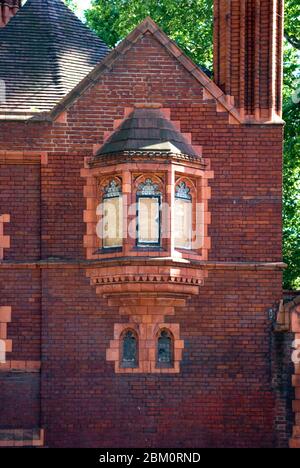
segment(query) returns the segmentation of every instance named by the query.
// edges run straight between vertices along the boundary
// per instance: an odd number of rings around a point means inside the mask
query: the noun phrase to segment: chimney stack
[[[235,104],[245,121],[275,121],[282,116],[282,94],[283,30],[284,0],[214,0],[214,78],[217,85],[227,94],[234,97]]]
[[[0,0],[0,28],[6,26],[9,21],[18,11],[21,7],[21,0]]]

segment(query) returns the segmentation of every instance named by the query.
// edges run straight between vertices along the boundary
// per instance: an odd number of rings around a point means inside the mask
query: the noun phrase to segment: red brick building
[[[195,63],[191,62],[149,17],[112,51],[86,27],[58,0],[29,0],[20,8],[19,2],[1,0],[0,33],[0,376],[0,446],[93,447],[277,447],[299,446],[300,402],[300,369],[291,362],[291,340],[300,338],[299,301],[282,302],[281,200],[283,123],[281,116],[283,4],[282,0],[215,0],[214,81]]]

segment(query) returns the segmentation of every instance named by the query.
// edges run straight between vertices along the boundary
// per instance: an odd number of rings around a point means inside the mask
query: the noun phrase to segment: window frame
[[[160,193],[151,195],[136,193],[136,202],[137,206],[136,211],[136,234],[137,232],[136,241],[136,246],[139,248],[161,248],[162,234],[162,194]],[[159,225],[158,234],[158,242],[141,242],[139,239],[139,200],[144,198],[145,199],[158,199],[158,215],[159,213],[158,221]]]
[[[121,241],[120,245],[108,246],[104,245],[105,240],[104,231],[105,225],[103,221],[102,231],[102,247],[103,251],[107,252],[112,251],[116,251],[122,249],[124,244],[123,231],[123,200],[122,185],[120,181],[118,181],[120,185],[120,191],[118,195],[112,196],[108,196],[105,192],[105,188],[109,186],[112,182],[117,181],[113,178],[109,180],[107,184],[102,188],[103,192],[102,198],[103,210],[105,209],[105,201],[114,200],[114,199],[118,199],[120,204],[119,209],[119,223],[121,222],[122,225],[121,230],[122,238],[121,236]],[[103,216],[103,220],[105,219],[105,216]]]
[[[156,368],[159,369],[172,369],[174,368],[175,356],[175,341],[173,333],[168,329],[167,328],[163,328],[161,329],[160,329],[156,336],[156,340],[155,344],[156,348]],[[167,333],[170,340],[170,344],[171,348],[170,351],[171,357],[170,362],[160,362],[159,359],[159,341],[162,336],[162,333]]]
[[[126,328],[122,333],[120,337],[120,368],[125,369],[135,369],[139,368],[139,338],[137,333],[134,329],[130,328]],[[136,354],[135,361],[131,363],[128,361],[124,362],[124,346],[126,335],[131,332],[135,339],[136,350]]]
[[[174,213],[174,222],[173,227],[174,231],[173,236],[174,234],[174,245],[176,250],[180,251],[184,251],[193,252],[193,229],[195,220],[194,217],[194,208],[196,201],[195,187],[190,181],[184,178],[180,178],[175,184],[174,191],[174,207],[172,208]],[[189,246],[188,247],[184,246],[180,246],[176,245],[175,229],[176,219],[176,201],[178,200],[190,204],[191,214],[191,218]],[[186,197],[177,195],[177,188],[180,184],[184,184],[186,188],[187,192]]]

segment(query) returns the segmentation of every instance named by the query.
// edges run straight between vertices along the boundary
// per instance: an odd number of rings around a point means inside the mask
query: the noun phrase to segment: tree
[[[111,47],[114,47],[119,41],[125,37],[147,16],[151,16],[161,27],[195,62],[206,66],[210,66],[212,62],[212,34],[213,0],[93,0],[91,8],[86,13],[87,24]]]
[[[300,5],[298,0],[286,0],[285,23],[285,36],[286,40],[284,62],[284,94],[283,117],[286,123],[285,130],[284,173],[284,209],[283,213],[284,229],[284,260],[288,264],[288,268],[285,272],[284,277],[284,286],[287,288],[300,288],[300,135],[300,71],[299,67],[300,45],[300,24],[299,20],[300,12]]]
[[[86,13],[87,24],[112,48],[140,23],[149,14],[174,41],[197,63],[212,68],[212,58],[213,0],[93,0],[91,7]],[[300,162],[299,158],[300,142],[299,138],[300,128],[300,73],[299,69],[300,27],[300,5],[299,0],[286,0],[285,23],[284,89],[284,95],[283,116],[286,122],[285,133],[284,172],[284,260],[289,265],[284,274],[284,288],[290,288],[300,287]]]
[[[76,11],[77,7],[77,3],[76,0],[64,0],[64,1],[68,7],[72,9],[74,11]]]

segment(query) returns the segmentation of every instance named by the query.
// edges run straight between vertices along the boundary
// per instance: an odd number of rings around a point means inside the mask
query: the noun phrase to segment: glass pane
[[[123,337],[123,348],[122,363],[123,367],[135,367],[137,364],[137,339],[134,333],[130,331],[127,331]]]
[[[123,243],[123,222],[122,197],[116,197],[114,198],[104,199],[103,202],[104,208],[103,231],[103,247],[108,248],[121,247]]]
[[[174,227],[175,233],[175,247],[178,248],[191,249],[192,237],[192,202],[188,200],[180,199],[175,199]]]
[[[162,331],[158,339],[158,363],[161,364],[167,364],[171,365],[173,360],[172,353],[172,339],[168,332],[166,331]]]
[[[138,242],[145,244],[159,244],[160,238],[160,203],[158,198],[152,197],[144,197],[138,199]]]

